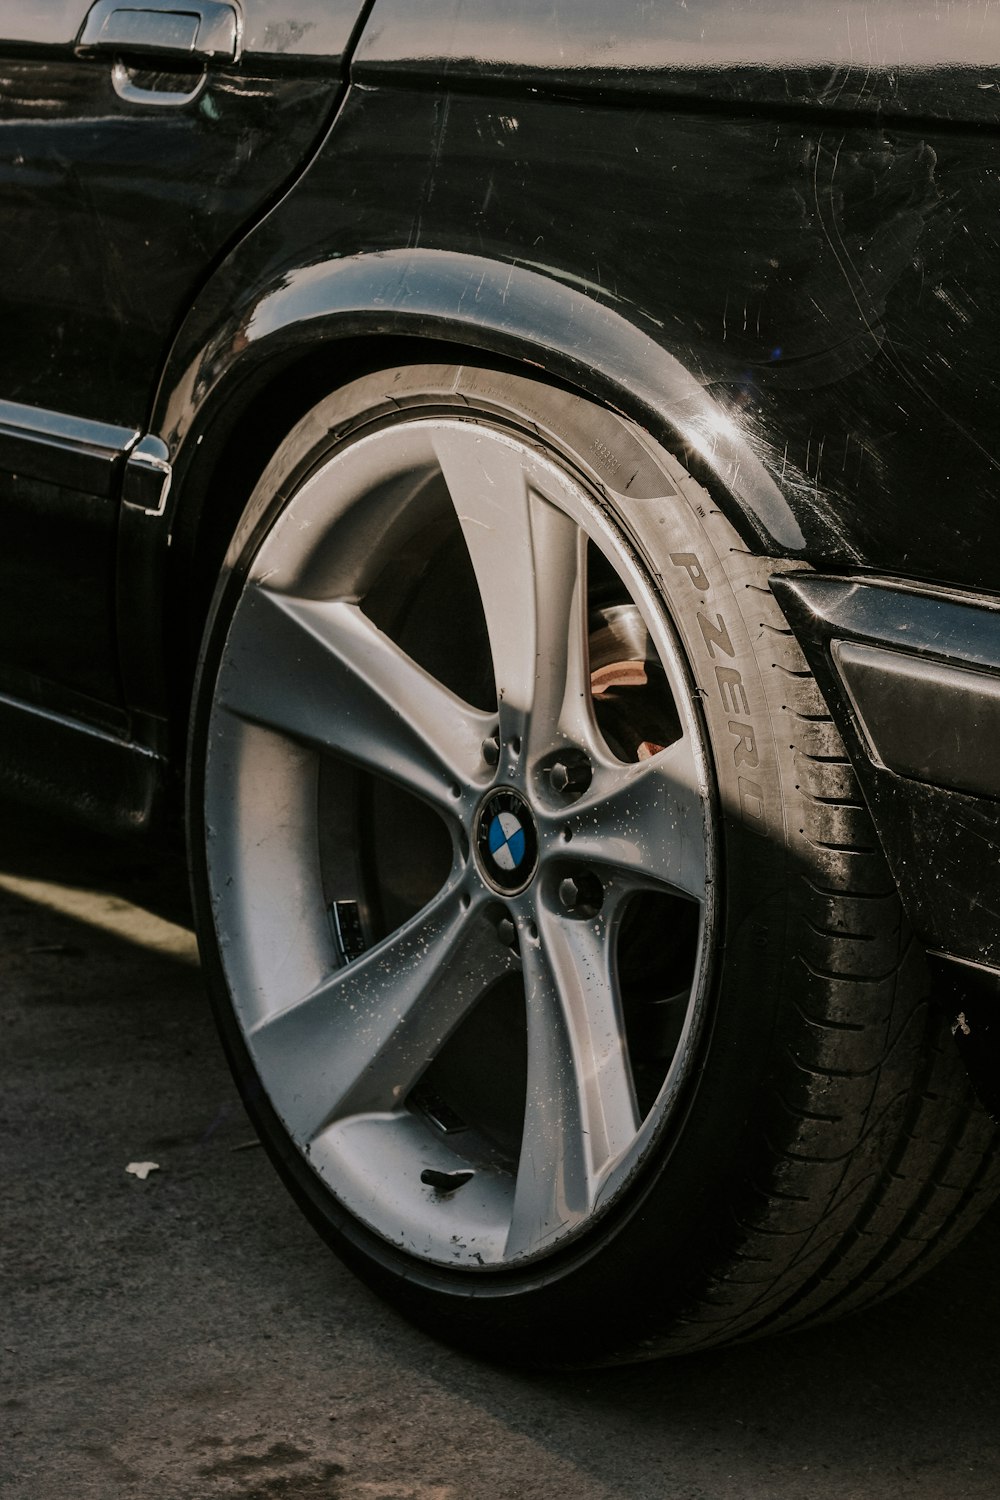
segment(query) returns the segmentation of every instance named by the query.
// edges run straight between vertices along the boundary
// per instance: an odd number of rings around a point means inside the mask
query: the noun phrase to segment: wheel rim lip
[[[712,784],[696,709],[680,685],[686,671],[670,625],[653,590],[616,528],[594,503],[575,474],[562,472],[554,456],[543,458],[520,438],[491,422],[456,414],[441,418],[400,418],[409,437],[444,426],[469,428],[517,446],[527,464],[536,464],[559,474],[562,483],[576,494],[575,516],[585,515],[582,528],[612,560],[623,576],[631,598],[637,600],[664,667],[698,768],[706,805],[710,800]],[[600,1196],[582,1221],[532,1252],[509,1259],[500,1254],[485,1260],[454,1257],[431,1246],[419,1247],[408,1232],[395,1230],[388,1210],[369,1213],[370,1193],[358,1183],[352,1186],[337,1163],[303,1142],[298,1143],[304,1159],[337,1197],[369,1230],[428,1262],[473,1271],[503,1269],[509,1265],[536,1261],[579,1235],[615,1203],[644,1160],[654,1139],[663,1132],[690,1067],[671,1066],[660,1097],[637,1133],[625,1161],[606,1179]],[[710,932],[714,922],[714,834],[710,818],[705,825],[707,875],[701,927],[693,970],[692,998],[678,1050],[688,1062],[701,1022],[710,983]],[[231,956],[232,926],[222,918],[218,930],[220,954],[234,1002],[234,1007],[249,1050],[260,1069],[253,1038],[253,1009],[240,1013],[241,976],[233,971]],[[532,863],[530,876],[514,889],[505,889],[488,879],[488,872],[478,863],[477,871],[490,891],[513,903],[511,910],[523,923],[536,903],[531,887],[539,870],[540,851]],[[354,438],[319,464],[303,487],[303,492],[329,480],[331,467],[369,443],[383,444],[392,435],[394,423],[373,433]],[[495,797],[508,789],[494,786],[473,802],[463,794],[461,822],[475,834],[482,826],[482,813]],[[271,572],[269,543],[273,532],[266,536],[250,568],[250,581]],[[539,806],[535,835],[551,840],[553,817],[548,809]],[[359,496],[353,497],[329,523],[333,532]],[[280,1119],[282,1108],[265,1081],[265,1087]],[[527,796],[515,792],[524,808],[533,811]],[[307,553],[297,568],[308,572],[310,557]],[[276,522],[276,529],[289,515],[291,505]],[[212,880],[211,852],[207,863]],[[477,808],[470,821],[469,807]]]

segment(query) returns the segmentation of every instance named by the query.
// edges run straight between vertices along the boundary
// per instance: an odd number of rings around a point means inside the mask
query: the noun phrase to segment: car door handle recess
[[[177,62],[231,62],[237,59],[240,40],[240,17],[235,7],[220,0],[182,0],[172,5],[157,5],[154,0],[131,4],[126,0],[99,0],[88,12],[77,42],[77,52],[86,55],[110,52],[140,56],[148,55]]]

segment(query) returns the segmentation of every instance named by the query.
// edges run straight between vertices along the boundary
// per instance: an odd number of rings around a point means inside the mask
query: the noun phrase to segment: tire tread
[[[973,1095],[939,1009],[932,1001],[923,956],[910,933],[844,747],[800,651],[769,588],[749,579],[735,589],[752,639],[766,638],[779,691],[771,694],[776,743],[800,817],[789,819],[790,841],[801,862],[794,969],[764,1110],[774,1169],[768,1181],[754,1184],[755,1211],[741,1220],[743,1238],[732,1264],[708,1287],[700,1312],[693,1309],[668,1343],[674,1352],[810,1325],[872,1304],[912,1281],[948,1251],[1000,1190],[997,1132]],[[774,567],[765,560],[747,559],[763,576]]]

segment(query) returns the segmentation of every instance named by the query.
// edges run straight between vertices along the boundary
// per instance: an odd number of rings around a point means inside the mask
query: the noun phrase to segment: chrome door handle
[[[141,0],[97,0],[87,15],[77,41],[76,51],[86,56],[110,52],[138,56],[150,55],[176,62],[188,61],[198,64],[210,61],[231,62],[238,58],[241,39],[240,15],[234,5],[217,0]]]

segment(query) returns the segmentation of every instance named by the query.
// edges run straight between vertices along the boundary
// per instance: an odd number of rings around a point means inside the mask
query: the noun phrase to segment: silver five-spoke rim
[[[540,1256],[583,1230],[617,1200],[672,1117],[693,1061],[705,1000],[712,920],[713,856],[707,763],[681,656],[648,577],[582,480],[520,437],[482,421],[438,415],[396,420],[332,452],[278,517],[255,558],[225,637],[207,740],[205,802],[208,867],[218,942],[237,1017],[270,1101],[297,1146],[337,1199],[371,1230],[421,1259],[462,1268],[498,1267]],[[641,664],[594,673],[594,559],[621,597],[601,618],[626,617],[645,638],[674,727],[624,755],[602,727],[604,681],[645,680]],[[451,658],[469,659],[476,621],[493,681],[485,697],[449,680]],[[464,593],[439,566],[446,547],[460,549]],[[408,605],[394,614],[393,578]]]

